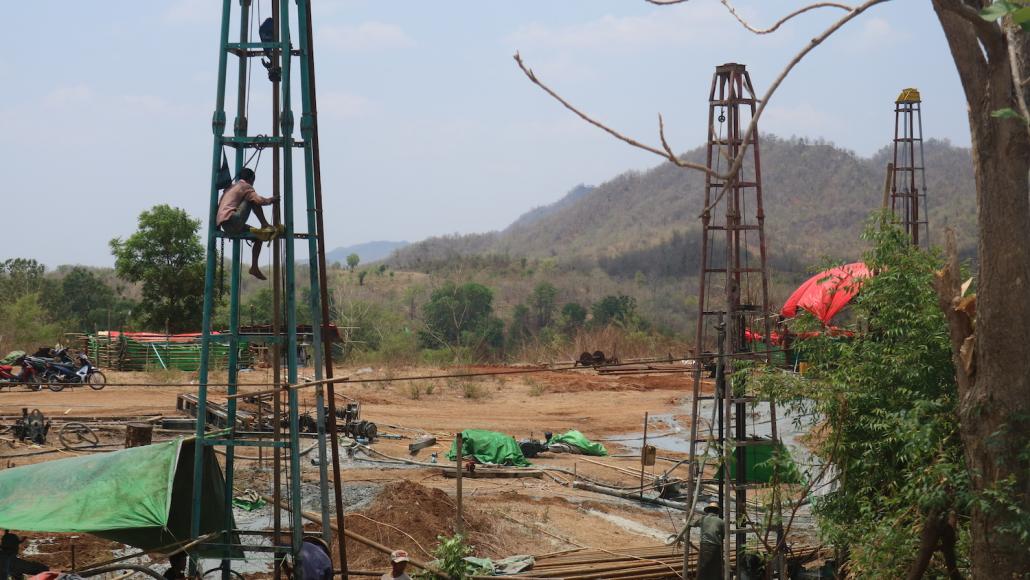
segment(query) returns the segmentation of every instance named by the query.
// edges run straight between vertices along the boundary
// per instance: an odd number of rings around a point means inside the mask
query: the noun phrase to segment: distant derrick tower
[[[757,514],[748,511],[748,489],[762,486],[749,478],[748,456],[754,456],[755,446],[778,444],[774,403],[760,400],[745,384],[727,388],[737,360],[744,359],[771,361],[771,333],[774,323],[769,300],[759,135],[757,129],[746,135],[759,103],[745,65],[729,63],[717,66],[710,89],[708,117],[707,169],[702,217],[702,238],[695,354],[703,360],[715,360],[715,393],[702,394],[704,365],[699,365],[694,375],[688,491],[691,505],[701,501],[703,494],[717,499],[728,528],[724,547],[727,566],[734,551],[740,557]],[[735,179],[722,179],[742,150],[745,159]],[[748,418],[759,409],[768,413],[768,421],[748,422]],[[699,477],[701,486],[697,498],[693,494]],[[779,537],[779,527],[772,531]]]
[[[921,99],[919,91],[913,87],[902,90],[895,103],[895,123],[893,149],[893,172],[890,189],[890,203],[891,211],[914,245],[929,248],[927,204],[921,116]]]

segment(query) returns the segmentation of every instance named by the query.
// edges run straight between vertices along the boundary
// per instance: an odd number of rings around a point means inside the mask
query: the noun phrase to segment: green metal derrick
[[[292,556],[295,570],[300,571],[298,559],[305,532],[301,523],[301,466],[299,444],[299,391],[287,387],[298,383],[298,354],[296,242],[305,239],[310,259],[307,301],[313,330],[311,334],[315,380],[332,377],[331,352],[323,342],[327,316],[317,130],[309,0],[270,0],[274,35],[272,41],[253,42],[251,25],[258,0],[222,0],[216,103],[212,121],[213,139],[207,242],[207,256],[200,366],[191,530],[192,538],[199,538],[203,493],[203,448],[225,447],[225,496],[232,497],[236,445],[267,447],[273,452],[273,547],[249,545],[242,538],[252,535],[235,529],[231,509],[226,510],[224,531],[208,545],[223,550],[222,577],[228,580],[233,557],[247,551],[276,553],[275,578],[280,578],[282,557]],[[273,329],[273,381],[279,393],[273,398],[272,437],[255,439],[237,435],[234,429],[212,436],[206,429],[209,372],[217,345],[226,341],[226,335],[212,336],[212,311],[218,299],[216,271],[221,258],[215,246],[221,238],[231,244],[227,386],[229,425],[236,425],[238,382],[240,328],[241,249],[244,242],[262,243],[249,234],[229,236],[216,226],[221,164],[225,148],[234,150],[234,175],[238,175],[255,150],[272,150],[272,194],[279,197],[272,207],[272,224],[282,227],[282,234],[272,241]],[[330,521],[327,439],[332,442],[332,460],[337,522],[342,533],[343,521],[333,387],[328,385],[328,424],[323,386],[316,389],[317,426],[319,453],[319,485],[323,521]],[[250,70],[253,58],[268,58],[266,66],[282,72],[267,75],[272,94],[272,136],[248,134],[249,99],[252,77],[261,86],[267,81]],[[230,55],[238,60],[238,87],[232,135],[227,135],[226,86]],[[303,192],[294,192],[294,150],[302,149]],[[297,140],[293,98],[295,64],[299,70],[300,136]],[[304,203],[306,234],[296,233],[295,202]],[[283,536],[283,506],[289,510],[288,542]],[[230,28],[234,21],[239,25],[239,41],[230,41]],[[342,539],[339,544],[344,579],[348,572]],[[322,531],[323,539],[332,546],[331,528],[327,524]],[[281,376],[281,349],[285,347],[286,377]],[[297,19],[291,31],[291,14]],[[284,466],[288,482],[284,489]],[[290,34],[297,33],[296,46]]]

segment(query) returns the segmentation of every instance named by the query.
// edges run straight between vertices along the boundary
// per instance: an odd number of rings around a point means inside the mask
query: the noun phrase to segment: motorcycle
[[[31,390],[37,391],[41,389],[42,376],[42,372],[45,368],[45,361],[38,359],[32,360],[34,357],[23,355],[14,361],[12,365],[0,365],[0,384],[7,383],[19,383],[24,384]],[[15,369],[21,369],[16,375]]]
[[[106,376],[94,366],[86,354],[80,352],[76,357],[76,361],[72,361],[68,355],[66,349],[61,349],[55,353],[55,358],[47,362],[42,377],[48,388],[55,392],[62,391],[67,384],[87,384],[94,390],[102,390],[106,383]]]

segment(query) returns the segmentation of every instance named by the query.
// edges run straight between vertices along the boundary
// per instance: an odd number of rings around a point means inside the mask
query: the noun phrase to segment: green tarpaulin
[[[193,484],[194,444],[193,440],[178,440],[106,453],[101,453],[0,470],[0,528],[23,531],[89,533],[142,549],[150,550],[189,540]],[[204,462],[202,522],[200,528],[202,535],[224,528],[225,501],[223,476],[212,449],[206,446]]]
[[[24,351],[15,350],[10,352],[0,360],[0,364],[7,365],[12,365],[17,359],[26,354]]]
[[[802,483],[803,479],[792,459],[789,450],[781,443],[775,444],[771,441],[765,444],[752,444],[744,447],[746,464],[745,475],[748,482],[757,483],[770,483],[776,475],[781,483]],[[736,459],[730,459],[730,477],[736,477]],[[772,461],[774,454],[778,455],[778,461]],[[780,463],[779,474],[776,468],[776,463]]]
[[[583,454],[595,456],[608,456],[607,451],[603,445],[599,443],[593,442],[585,437],[582,433],[577,430],[571,430],[563,434],[553,436],[547,443],[562,443],[573,446],[581,450]]]
[[[479,463],[488,464],[519,466],[526,466],[530,465],[513,437],[502,433],[486,430],[469,429],[462,432],[463,443],[462,452],[464,457],[474,457]],[[456,460],[456,440],[447,455],[450,460]]]

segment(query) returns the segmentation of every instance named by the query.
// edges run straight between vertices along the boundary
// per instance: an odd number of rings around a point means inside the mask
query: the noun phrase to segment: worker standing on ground
[[[48,571],[48,566],[32,561],[24,560],[19,557],[20,546],[24,539],[6,529],[0,540],[0,580],[19,579],[26,575],[33,575]]]
[[[410,580],[410,577],[405,572],[409,558],[408,553],[403,550],[396,550],[391,553],[390,559],[392,568],[390,572],[386,573],[381,576],[381,580]]]
[[[723,576],[723,555],[724,531],[725,523],[720,516],[720,510],[717,503],[711,502],[704,509],[704,514],[698,522],[692,525],[700,528],[700,548],[697,571],[697,580],[721,580]]]
[[[321,538],[305,537],[300,552],[301,568],[302,572],[301,577],[305,580],[333,580],[333,567],[329,547]]]
[[[224,192],[219,202],[216,218],[217,225],[226,233],[236,235],[252,232],[260,240],[269,241],[275,234],[275,229],[267,222],[261,207],[277,201],[277,197],[266,198],[258,195],[254,188],[255,174],[252,169],[244,167],[240,172],[239,179]],[[252,264],[249,273],[259,279],[266,279],[259,267],[259,260],[261,249],[261,242],[255,240],[252,255]],[[252,228],[246,225],[251,213],[255,214],[262,227]]]

